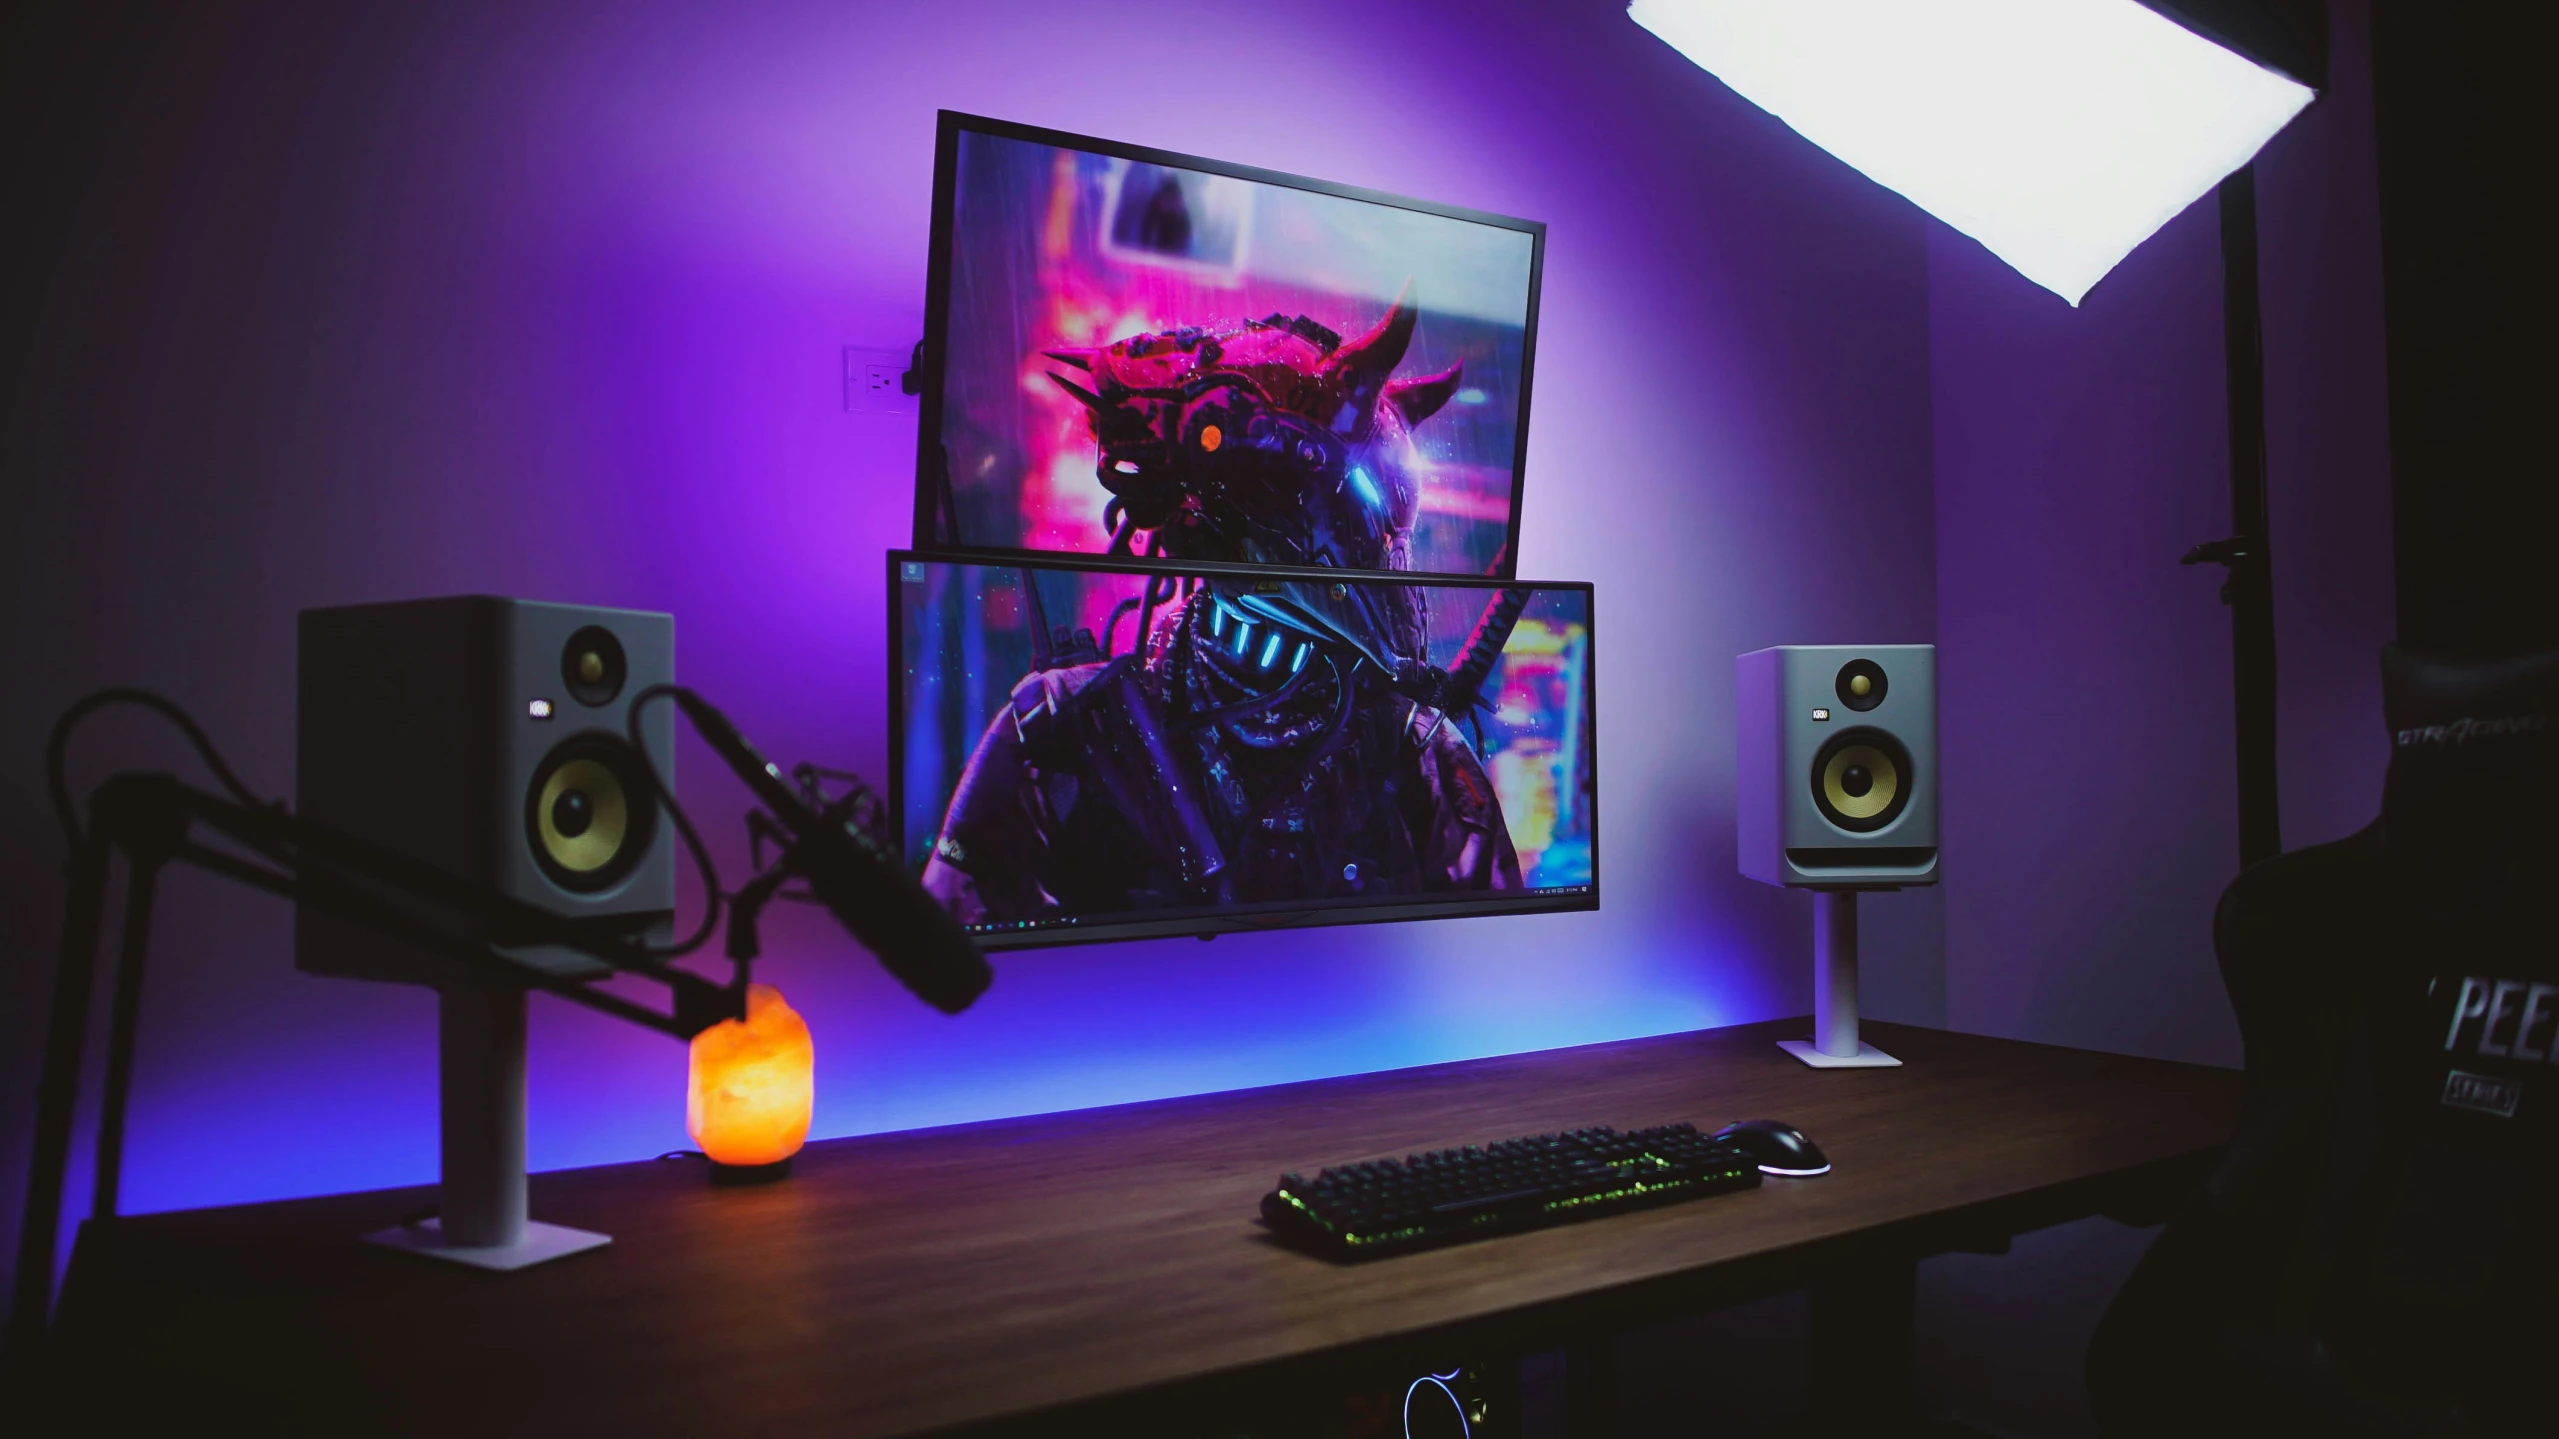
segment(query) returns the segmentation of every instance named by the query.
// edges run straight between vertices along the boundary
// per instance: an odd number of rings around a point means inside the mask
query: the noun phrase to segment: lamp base
[[[732,1165],[710,1160],[710,1182],[717,1186],[746,1186],[770,1183],[786,1178],[790,1174],[792,1162],[790,1157],[762,1165]]]
[[[1903,1062],[1862,1041],[1858,1045],[1856,1055],[1838,1056],[1822,1053],[1811,1040],[1778,1040],[1778,1046],[1809,1066],[1823,1069],[1899,1067]]]
[[[366,1241],[442,1260],[498,1271],[514,1271],[611,1243],[609,1235],[527,1220],[517,1241],[507,1245],[469,1246],[449,1242],[436,1218],[428,1218],[414,1225],[396,1226],[364,1236]]]

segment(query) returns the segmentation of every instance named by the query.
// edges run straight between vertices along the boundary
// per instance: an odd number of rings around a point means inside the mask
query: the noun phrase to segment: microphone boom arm
[[[57,772],[55,798],[74,841],[10,1314],[0,1345],[0,1388],[36,1359],[50,1322],[55,1254],[79,1095],[82,1057],[115,854],[124,854],[130,874],[95,1156],[94,1218],[115,1215],[136,1016],[160,872],[179,862],[452,959],[493,990],[540,990],[683,1040],[744,1013],[761,909],[795,877],[912,992],[949,1014],[964,1010],[991,982],[991,970],[956,921],[901,870],[894,846],[869,830],[879,801],[856,777],[800,765],[798,793],[718,711],[690,690],[666,685],[635,695],[629,710],[633,742],[646,764],[647,748],[637,733],[641,706],[661,693],[676,700],[701,736],[753,791],[762,808],[750,817],[750,836],[780,842],[782,853],[734,896],[723,896],[706,851],[652,764],[650,778],[702,867],[706,938],[722,903],[732,904],[728,950],[733,972],[725,985],[680,968],[635,938],[544,909],[390,848],[247,797],[183,714],[155,698],[191,734],[233,793],[228,798],[158,773],[118,772],[92,791],[90,829],[80,834]],[[665,1010],[525,962],[508,947],[565,947],[601,961],[614,975],[642,978],[667,987]],[[513,1230],[524,1231],[520,1113],[515,1132]],[[499,1176],[474,1175],[472,1202],[485,1198]],[[847,793],[828,801],[821,778],[851,780]],[[65,731],[87,709],[77,705],[55,732],[54,763]],[[597,1243],[602,1237],[553,1227],[555,1233]],[[195,837],[200,828],[229,843],[220,848]],[[456,1182],[448,1152],[446,1188]]]
[[[733,924],[729,948],[733,959],[754,952],[756,914],[793,875],[805,882],[812,896],[908,990],[946,1014],[963,1012],[991,984],[991,969],[955,918],[906,874],[895,848],[860,822],[871,791],[858,783],[838,800],[826,800],[817,781],[824,772],[806,764],[797,768],[798,790],[723,714],[691,689],[669,685],[645,690],[631,702],[634,725],[641,706],[661,693],[672,698],[702,740],[726,763],[762,804],[762,834],[784,845],[782,857],[758,876],[743,928]]]
[[[271,807],[254,807],[157,773],[125,772],[104,780],[91,797],[91,831],[72,859],[55,990],[39,1088],[37,1121],[6,1346],[11,1364],[29,1362],[49,1323],[56,1244],[77,1105],[81,1061],[113,857],[124,853],[131,875],[97,1139],[92,1218],[116,1214],[136,1003],[159,873],[179,862],[452,958],[494,982],[540,990],[683,1040],[743,1012],[749,969],[741,960],[727,985],[672,966],[633,940],[604,932],[338,829]],[[582,981],[554,975],[504,952],[498,945],[559,945],[589,955],[622,974],[666,985],[671,1004],[661,1011]],[[194,838],[201,827],[238,847],[216,848]]]

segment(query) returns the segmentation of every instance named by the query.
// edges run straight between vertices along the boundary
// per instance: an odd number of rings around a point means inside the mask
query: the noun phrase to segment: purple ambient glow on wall
[[[679,670],[773,753],[883,772],[882,550],[907,540],[912,421],[843,411],[835,368],[842,345],[905,346],[919,326],[934,110],[948,106],[1548,220],[1551,226],[1520,570],[1597,579],[1611,629],[1600,673],[1608,903],[1604,912],[1099,947],[1009,957],[987,999],[956,1021],[926,1011],[814,916],[772,923],[766,970],[816,1032],[818,1137],[1345,1073],[1802,1012],[1809,912],[1734,873],[1730,656],[1774,642],[1934,638],[1925,254],[1917,215],[1699,75],[1605,5],[1297,6],[1220,15],[1168,3],[1123,6],[1107,24],[1048,5],[560,4],[384,12],[281,6],[184,22],[110,141],[60,269],[6,453],[9,705],[0,740],[9,949],[51,954],[60,847],[33,799],[43,726],[74,696],[104,682],[150,682],[194,707],[253,786],[289,785],[293,615],[305,606],[477,590],[674,612]],[[127,1193],[143,1209],[430,1180],[435,1171],[431,997],[293,973],[286,911],[190,875],[168,883],[137,1074]],[[536,1168],[642,1157],[682,1143],[684,1048],[565,1005],[535,1003],[530,1147]],[[1873,904],[1870,971],[1926,1018],[1938,962],[1932,900],[1904,895]],[[6,1206],[18,1203],[40,990],[33,967],[8,979]],[[682,795],[736,875],[743,797],[692,741],[679,742]],[[183,761],[160,731],[120,717],[83,738],[78,774]],[[1317,56],[1322,103],[1234,57]],[[1180,76],[1192,104],[1131,103]]]

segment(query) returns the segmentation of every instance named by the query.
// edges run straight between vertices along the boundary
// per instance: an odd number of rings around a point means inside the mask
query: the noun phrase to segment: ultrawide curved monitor
[[[1170,557],[1183,562],[1323,565],[1501,577],[1513,574],[1544,226],[1233,165],[944,112],[940,119],[922,378],[915,543],[944,549]]]
[[[890,553],[892,809],[908,866],[986,948],[1386,920],[1598,907],[1592,587],[1363,572]]]

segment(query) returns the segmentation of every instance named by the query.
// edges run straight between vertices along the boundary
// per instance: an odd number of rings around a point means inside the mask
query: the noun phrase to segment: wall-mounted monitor
[[[1081,558],[1009,560],[941,553],[890,553],[892,810],[907,864],[987,948],[1369,921],[1598,907],[1592,586]]]
[[[922,381],[915,543],[978,552],[1166,556],[1183,561],[1383,568],[1508,578],[1514,571],[1544,225],[1249,168],[945,112],[940,117]]]

